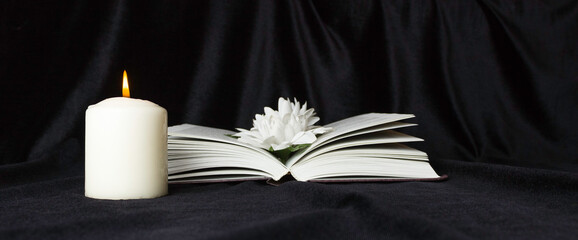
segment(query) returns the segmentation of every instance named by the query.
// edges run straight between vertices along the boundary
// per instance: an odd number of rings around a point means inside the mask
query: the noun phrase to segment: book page
[[[301,151],[296,153],[291,157],[288,160],[286,164],[288,168],[295,164],[302,156],[322,145],[326,142],[343,135],[349,133],[359,130],[394,122],[415,117],[411,114],[397,114],[375,113],[369,113],[365,114],[359,115],[328,124],[324,127],[332,127],[333,131],[324,134],[318,137],[316,141],[309,147]]]
[[[235,179],[241,177],[239,176],[243,176],[246,178],[250,177],[254,178],[265,179],[269,178],[264,177],[262,172],[246,169],[248,170],[240,169],[210,169],[212,170],[195,171],[181,174],[177,174],[169,176],[168,179],[169,181],[174,180],[182,180],[186,178],[199,178],[203,177],[205,180],[209,177],[213,178],[218,175],[221,179],[229,177]]]
[[[232,137],[226,136],[229,135],[235,134],[235,132],[227,130],[215,128],[201,126],[189,124],[181,124],[183,125],[172,126],[168,128],[168,135],[171,137],[183,137],[193,139],[200,139],[213,141],[236,145],[246,148],[250,149],[268,157],[276,160],[276,158],[266,150],[243,143]]]
[[[428,157],[426,153],[399,143],[385,143],[387,144],[367,145],[352,147],[330,151],[320,151],[323,153],[318,155],[316,151],[308,155],[301,161],[300,161],[292,167],[295,168],[306,165],[310,162],[315,161],[320,155],[324,158],[337,157],[349,157],[353,156],[376,157],[381,157],[413,160],[428,161]]]
[[[172,126],[168,127],[168,136],[177,136],[191,138],[210,140],[215,141],[228,143],[237,145],[241,145],[252,148],[252,147],[239,142],[234,138],[228,136],[236,133],[235,132],[228,130],[208,127],[189,124],[182,124],[180,125]]]
[[[406,127],[412,126],[416,126],[417,124],[410,123],[394,122],[390,122],[392,123],[388,123],[367,128],[345,133],[335,137],[326,140],[316,145],[316,149],[321,148],[321,146],[327,145],[328,144],[342,139],[349,138],[356,136],[364,135],[373,133],[378,132],[383,132],[387,130],[389,130]],[[315,151],[315,149],[312,149],[311,151]]]
[[[383,145],[357,147],[353,148],[340,149],[323,154],[317,155],[305,161],[299,162],[292,167],[291,172],[294,178],[300,181],[319,180],[337,180],[341,181],[367,179],[365,180],[371,180],[405,178],[412,179],[431,179],[440,178],[429,164],[426,153],[410,148],[401,144],[381,144]]]
[[[227,130],[187,124],[182,125],[169,127],[169,133],[168,146],[169,154],[168,158],[169,162],[169,175],[200,170],[202,169],[211,174],[220,174],[224,172],[214,170],[218,168],[228,168],[227,173],[234,175],[246,175],[250,170],[253,174],[261,172],[263,176],[277,180],[286,174],[288,170],[281,162],[266,150],[247,145],[238,141],[233,138],[226,135],[235,133]]]
[[[379,132],[356,136],[332,142],[326,144],[322,147],[314,149],[310,151],[302,157],[297,163],[298,165],[301,161],[305,161],[319,155],[336,150],[358,146],[367,146],[369,150],[373,145],[393,143],[412,142],[423,141],[423,139],[415,137],[402,133],[392,130],[386,130],[388,131]],[[374,146],[378,148],[382,148],[382,146]]]

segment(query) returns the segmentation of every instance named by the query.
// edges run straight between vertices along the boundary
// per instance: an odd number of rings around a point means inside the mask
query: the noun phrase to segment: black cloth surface
[[[467,1],[78,1],[23,1],[1,1],[0,7],[0,239],[167,239],[194,238],[198,239],[263,238],[300,239],[377,239],[381,238],[426,239],[574,239],[578,231],[578,1],[507,1],[489,0]],[[170,185],[169,195],[156,199],[117,201],[95,200],[84,197],[84,114],[87,107],[109,97],[119,96],[123,69],[128,70],[132,97],[150,100],[168,109],[169,125],[188,123],[229,129],[250,128],[254,114],[262,113],[264,106],[276,107],[277,97],[295,98],[315,108],[323,124],[366,112],[414,113],[416,126],[404,132],[426,139],[413,147],[426,151],[435,170],[450,177],[442,182],[368,183],[321,184],[290,181],[275,187],[259,181],[209,184]]]

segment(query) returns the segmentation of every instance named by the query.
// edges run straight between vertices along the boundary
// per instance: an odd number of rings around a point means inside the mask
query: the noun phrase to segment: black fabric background
[[[0,227],[0,238],[255,238],[413,238],[452,239],[477,238],[574,238],[578,232],[578,127],[578,1],[489,1],[58,1],[5,1],[0,3]],[[159,199],[126,201],[101,201],[84,198],[84,114],[87,106],[120,94],[122,70],[128,70],[132,97],[150,100],[168,109],[170,125],[188,123],[231,129],[238,127],[249,128],[254,114],[261,113],[264,106],[275,106],[278,97],[294,97],[316,109],[323,124],[366,112],[414,113],[419,126],[405,131],[427,141],[413,145],[429,153],[435,171],[451,176],[447,181],[434,183],[324,184],[289,182],[275,188],[260,182],[170,186],[170,195]]]

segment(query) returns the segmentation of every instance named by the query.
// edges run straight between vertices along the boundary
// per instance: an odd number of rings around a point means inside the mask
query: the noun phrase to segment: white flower
[[[331,128],[312,125],[319,121],[319,117],[315,116],[315,112],[313,108],[307,109],[307,102],[302,106],[295,98],[293,103],[283,98],[279,98],[278,103],[278,112],[268,107],[264,108],[265,115],[259,114],[255,115],[253,122],[253,127],[249,130],[238,128],[239,132],[232,136],[237,137],[239,141],[258,147],[275,151],[282,150],[297,145],[310,144],[317,139],[316,135],[322,134],[331,130]]]

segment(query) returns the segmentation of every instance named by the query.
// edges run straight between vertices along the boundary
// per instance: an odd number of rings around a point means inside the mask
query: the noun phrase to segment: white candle
[[[85,159],[85,196],[100,199],[130,199],[153,198],[166,195],[168,191],[167,178],[167,113],[165,109],[149,101],[122,97],[117,97],[104,100],[94,105],[89,106],[86,112]]]

